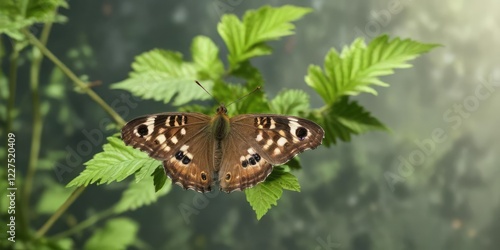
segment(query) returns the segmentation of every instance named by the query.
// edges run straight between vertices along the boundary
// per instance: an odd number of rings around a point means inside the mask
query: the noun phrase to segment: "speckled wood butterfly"
[[[161,113],[140,117],[132,120],[123,127],[121,135],[125,143],[148,153],[150,157],[162,161],[166,174],[177,184],[186,189],[192,189],[199,192],[209,192],[213,183],[218,182],[222,191],[229,192],[249,188],[265,180],[272,171],[274,165],[282,165],[304,150],[313,149],[320,145],[324,136],[324,130],[317,124],[309,120],[298,117],[268,114],[244,114],[228,118],[226,106],[220,105],[216,115],[212,117],[201,113]]]

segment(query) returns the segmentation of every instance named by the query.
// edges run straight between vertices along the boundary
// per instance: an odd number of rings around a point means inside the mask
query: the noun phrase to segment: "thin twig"
[[[81,222],[77,225],[73,227],[66,231],[64,231],[55,235],[49,238],[56,240],[67,237],[73,234],[80,232],[85,229],[93,225],[98,222],[98,221],[114,214],[115,212],[115,206],[110,208],[102,211],[96,214]]]
[[[23,195],[24,205],[23,213],[27,221],[29,221],[29,206],[35,172],[37,167],[40,149],[43,123],[40,108],[39,83],[39,75],[43,58],[43,54],[37,54],[37,48],[33,47],[33,58],[30,73],[30,84],[32,95],[33,120],[31,149],[26,179],[24,183]],[[45,45],[48,39],[52,25],[52,23],[50,22],[45,24],[41,36],[41,43]]]
[[[112,108],[98,95],[91,89],[87,85],[87,84],[82,81],[63,63],[51,52],[34,36],[28,30],[23,30],[23,32],[28,38],[31,43],[39,49],[44,55],[61,69],[75,84],[78,87],[88,95],[93,100],[98,104],[121,126],[125,124],[125,121],[121,118],[119,114],[115,112],[113,108]]]
[[[9,84],[9,94],[7,106],[7,115],[6,134],[11,132],[13,119],[14,117],[14,112],[15,97],[17,78],[17,72],[19,53],[19,49],[15,40],[12,40],[13,46],[13,51],[10,60]]]
[[[35,237],[35,238],[39,238],[43,236],[50,228],[54,223],[69,207],[81,194],[85,189],[87,187],[83,186],[81,186],[76,189],[73,192],[51,217],[47,220],[43,226],[36,232]]]

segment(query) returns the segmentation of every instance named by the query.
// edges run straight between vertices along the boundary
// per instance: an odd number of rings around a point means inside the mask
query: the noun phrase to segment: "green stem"
[[[87,187],[83,186],[81,186],[76,189],[73,192],[51,217],[47,220],[43,226],[36,232],[35,237],[35,238],[39,238],[43,236],[50,228],[54,223],[69,207],[81,194],[85,189]]]
[[[13,119],[14,119],[14,112],[15,97],[17,77],[17,73],[19,53],[19,49],[15,40],[12,40],[13,46],[13,51],[10,60],[9,84],[9,94],[7,106],[7,120],[6,129],[5,133],[7,134],[11,132]]]
[[[29,221],[29,206],[32,187],[40,150],[42,130],[43,123],[42,122],[42,117],[40,109],[39,84],[39,77],[43,55],[35,48],[33,48],[33,58],[30,71],[30,85],[32,94],[33,122],[31,141],[31,149],[26,179],[24,183],[23,197],[22,198],[24,202],[23,211],[26,221]],[[52,25],[52,23],[45,23],[41,36],[41,43],[46,45]]]
[[[87,85],[87,84],[82,81],[63,63],[51,52],[34,36],[27,30],[23,30],[23,33],[26,35],[30,42],[32,44],[36,47],[50,60],[66,74],[75,84],[78,87],[84,91],[87,95],[104,109],[118,124],[118,125],[123,126],[125,122],[104,100],[91,89]]]
[[[50,238],[56,240],[64,238],[76,233],[80,232],[85,229],[93,225],[98,222],[98,221],[103,219],[114,214],[115,213],[115,209],[116,208],[112,207],[110,208],[102,211],[94,215],[83,221],[77,225],[66,231],[57,234]]]

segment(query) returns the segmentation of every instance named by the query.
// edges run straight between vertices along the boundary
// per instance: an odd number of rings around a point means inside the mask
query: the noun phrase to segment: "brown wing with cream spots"
[[[297,154],[309,149],[313,149],[320,145],[324,136],[324,131],[320,126],[313,122],[299,117],[274,115],[257,114],[255,115],[240,115],[230,119],[230,130],[227,140],[222,141],[221,147],[223,155],[219,173],[220,186],[223,191],[230,192],[236,190],[242,190],[253,186],[265,180],[272,171],[272,166],[286,163]]]
[[[150,157],[163,161],[164,168],[166,173],[172,180],[172,182],[177,184],[186,189],[192,189],[199,192],[205,192],[210,191],[211,186],[215,179],[214,176],[215,168],[213,159],[214,149],[214,143],[209,129],[210,117],[206,115],[197,113],[161,113],[137,118],[127,123],[122,130],[122,138],[125,144],[141,150],[149,154]]]

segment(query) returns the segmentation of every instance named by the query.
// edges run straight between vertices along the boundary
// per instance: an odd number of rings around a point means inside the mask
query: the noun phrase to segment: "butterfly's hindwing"
[[[201,192],[208,192],[214,180],[215,167],[213,161],[213,141],[211,136],[209,127],[210,117],[202,114],[194,113],[164,113],[136,118],[125,125],[122,131],[122,139],[126,144],[145,152],[151,157],[162,161],[167,175],[171,178],[173,183],[176,183],[186,189],[192,189]]]
[[[273,167],[266,158],[265,152],[257,150],[248,143],[248,139],[242,138],[239,134],[232,131],[228,136],[228,138],[222,142],[222,160],[219,173],[219,184],[222,191],[231,192],[237,190],[243,190],[252,187],[266,179],[266,178],[272,171]]]

